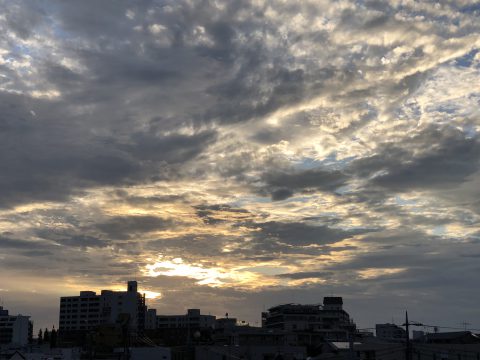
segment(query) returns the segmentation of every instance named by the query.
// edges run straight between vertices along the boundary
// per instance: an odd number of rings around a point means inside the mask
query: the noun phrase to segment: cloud
[[[121,284],[136,272],[148,291],[162,292],[162,301],[151,300],[164,311],[178,312],[195,305],[209,311],[228,312],[232,306],[245,318],[266,305],[292,301],[317,303],[325,294],[336,293],[349,300],[366,327],[372,320],[360,310],[369,308],[379,322],[391,317],[391,304],[421,308],[426,317],[434,318],[440,311],[451,321],[475,312],[476,290],[469,286],[478,270],[475,247],[479,231],[479,85],[480,69],[477,12],[468,2],[415,3],[394,1],[338,2],[233,1],[229,2],[152,1],[0,2],[0,96],[0,271],[21,303],[36,307],[11,278],[35,290],[44,280],[51,285],[48,301],[82,286],[99,288]],[[215,288],[192,275],[147,277],[139,272],[162,256],[168,262],[180,257],[190,271],[208,274],[213,268],[224,283]],[[455,291],[462,297],[462,309],[455,309],[444,301]],[[42,314],[56,311],[34,309],[41,325],[48,321]]]
[[[269,187],[276,189],[272,193],[272,199],[277,200],[282,200],[288,197],[289,193],[293,193],[294,190],[308,192],[309,190],[320,191],[333,191],[346,183],[347,177],[339,171],[323,171],[319,169],[313,170],[296,171],[291,173],[281,172],[267,173],[265,176],[265,181]]]
[[[424,130],[401,144],[385,144],[378,147],[376,155],[355,161],[352,166],[353,170],[364,176],[372,176],[371,184],[398,191],[406,191],[418,188],[431,189],[447,189],[453,185],[457,185],[466,181],[468,177],[479,170],[479,161],[480,147],[476,138],[468,138],[465,133],[450,127],[437,128],[433,127]]]
[[[276,276],[280,278],[295,279],[302,279],[321,278],[327,278],[331,277],[333,273],[332,272],[318,271],[312,271],[310,272],[286,273],[277,275]]]
[[[173,226],[173,222],[171,220],[153,216],[117,216],[111,218],[105,222],[96,224],[96,228],[111,239],[118,239],[123,240],[132,238],[135,234],[144,233],[167,229]]]

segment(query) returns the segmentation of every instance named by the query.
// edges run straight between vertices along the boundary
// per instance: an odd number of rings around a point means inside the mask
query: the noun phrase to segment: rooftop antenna
[[[464,331],[467,331],[467,326],[470,325],[471,325],[471,324],[465,321],[461,323],[464,327]]]

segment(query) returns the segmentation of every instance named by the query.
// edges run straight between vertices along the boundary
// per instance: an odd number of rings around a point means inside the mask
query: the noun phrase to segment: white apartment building
[[[23,346],[28,344],[32,334],[32,324],[29,316],[17,315],[10,315],[8,311],[1,306],[0,307],[0,345]]]
[[[134,333],[143,332],[145,325],[145,296],[139,293],[136,281],[129,281],[127,291],[120,291],[102,290],[100,294],[90,291],[81,291],[79,296],[60,297],[60,314],[59,329],[61,333],[78,332],[84,332],[95,329],[98,325],[119,323],[128,318],[129,329]]]

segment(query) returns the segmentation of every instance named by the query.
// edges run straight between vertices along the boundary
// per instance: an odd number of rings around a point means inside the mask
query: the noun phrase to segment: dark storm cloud
[[[94,186],[130,184],[141,182],[153,177],[162,178],[178,175],[172,174],[169,165],[182,164],[198,156],[215,138],[215,134],[209,131],[191,135],[179,135],[159,136],[136,133],[132,134],[128,146],[120,144],[114,138],[93,135],[87,124],[83,126],[79,119],[74,117],[68,121],[60,103],[52,103],[38,100],[26,102],[21,96],[2,93],[0,132],[0,162],[3,174],[0,178],[0,206],[7,207],[14,204],[38,200],[63,201],[70,195]],[[33,116],[25,106],[30,106],[38,112],[38,116]]]
[[[270,173],[266,173],[264,176],[264,180],[267,184],[268,188],[265,190],[271,193],[272,200],[283,200],[293,195],[295,191],[305,192],[314,191],[332,191],[346,184],[348,177],[340,171],[329,171],[318,169],[313,169],[311,170],[289,172],[279,172],[274,170]]]
[[[443,190],[465,182],[469,176],[477,172],[480,168],[480,145],[477,138],[469,138],[463,132],[451,127],[444,127],[438,128],[433,126],[426,129],[400,144],[383,144],[378,147],[375,155],[354,161],[350,169],[359,176],[366,177],[375,175],[370,181],[370,185],[400,192],[418,189]]]
[[[149,251],[160,252],[167,255],[176,256],[182,253],[182,258],[195,260],[197,256],[205,257],[205,258],[222,256],[223,257],[228,256],[222,251],[225,245],[232,241],[242,241],[234,237],[228,237],[220,235],[187,235],[185,236],[181,236],[163,239],[149,241],[144,243],[144,245]]]
[[[255,59],[255,54],[244,64],[244,68],[239,72],[236,78],[228,82],[210,90],[212,94],[221,95],[221,100],[216,109],[206,115],[224,122],[239,122],[248,120],[263,116],[272,112],[283,106],[297,102],[304,97],[305,89],[303,70],[299,69],[295,70],[290,70],[282,68],[272,70],[264,75],[259,72],[261,63],[261,59]],[[259,103],[257,99],[265,99]]]
[[[262,230],[258,237],[269,237],[274,238],[283,243],[302,246],[314,244],[320,245],[334,243],[354,235],[354,232],[350,232],[325,226],[315,226],[300,222],[296,222],[288,223],[273,221],[257,225]]]
[[[92,236],[83,234],[79,234],[71,233],[71,230],[43,227],[45,228],[38,228],[33,230],[34,234],[38,237],[59,245],[77,248],[85,249],[89,247],[98,248],[109,246],[110,242],[97,237]],[[78,232],[85,232],[89,230],[84,228]]]
[[[292,190],[285,188],[281,188],[277,190],[276,190],[271,193],[271,197],[273,201],[279,201],[284,200],[294,195],[294,193]]]
[[[74,236],[67,238],[65,238],[59,241],[62,245],[77,247],[85,248],[86,247],[103,247],[108,245],[108,242],[106,242],[98,238],[90,236],[82,235],[74,235]]]
[[[174,223],[171,219],[166,219],[154,216],[118,216],[112,218],[105,222],[95,224],[95,227],[111,239],[118,239],[123,240],[132,238],[136,234],[168,229],[172,229],[174,227]]]
[[[42,8],[33,2],[29,2],[28,6],[22,6],[19,4],[9,4],[10,6],[5,7],[4,12],[7,23],[8,29],[12,31],[22,39],[27,39],[33,35],[36,24],[37,25],[44,21],[46,13]]]
[[[143,196],[145,197],[139,196],[127,196],[125,197],[121,196],[123,200],[133,205],[149,205],[159,203],[157,204],[170,203],[187,203],[187,197],[183,195],[161,195],[159,196]]]
[[[178,134],[167,136],[156,136],[149,133],[136,133],[131,137],[132,145],[128,146],[128,152],[137,158],[143,160],[163,161],[170,164],[183,163],[188,161],[195,157],[210,144],[215,141],[215,132],[211,131],[207,131],[192,135],[184,135]]]
[[[53,245],[42,241],[31,241],[20,239],[0,236],[0,248],[7,249],[30,250],[36,250],[41,251],[51,249]]]
[[[237,220],[238,220],[239,214],[241,219],[247,218],[252,215],[249,211],[239,208],[235,208],[229,205],[223,204],[213,204],[211,205],[200,205],[194,206],[197,216],[203,220],[205,224],[209,224],[210,225]],[[231,218],[231,215],[235,216],[235,220]]]
[[[36,119],[22,108],[24,101],[17,96],[8,96],[2,93],[4,114],[5,118],[2,122],[0,161],[3,171],[3,175],[0,179],[0,197],[2,206],[42,199],[53,200],[62,200],[77,188],[83,188],[91,184],[117,184],[134,175],[137,166],[127,157],[123,158],[123,154],[102,147],[98,140],[76,137],[86,135],[84,129],[79,128],[78,124],[68,124],[58,117],[59,113],[51,112],[46,119]],[[41,102],[38,107],[43,107],[48,105]]]
[[[419,274],[424,273],[432,280],[438,277],[438,282],[443,277],[442,272],[449,272],[455,277],[461,276],[465,268],[476,267],[473,261],[465,262],[461,257],[466,251],[473,250],[475,245],[467,243],[458,243],[449,238],[436,235],[429,235],[420,231],[394,230],[386,230],[361,236],[361,243],[372,243],[371,251],[361,254],[357,254],[354,258],[327,266],[323,269],[330,271],[355,271],[363,269],[377,269],[402,268],[408,271],[385,275],[413,282],[417,278],[423,277]]]
[[[181,61],[187,57],[173,49],[166,51],[157,47],[153,36],[146,29],[154,23],[145,19],[149,3],[134,3],[129,9],[137,14],[134,21],[125,18],[126,8],[110,2],[90,7],[83,4],[59,5],[58,14],[62,25],[69,34],[81,36],[83,40],[105,45],[78,49],[67,47],[87,70],[83,73],[73,71],[60,64],[48,63],[43,64],[45,79],[65,91],[67,98],[78,105],[111,101],[114,107],[121,106],[121,100],[128,101],[131,108],[152,107],[166,94],[165,85],[174,78],[178,82],[180,74],[192,68]],[[268,62],[269,50],[257,39],[247,37],[242,43],[237,40],[238,32],[245,33],[245,27],[255,27],[263,17],[259,12],[244,24],[233,21],[240,10],[245,11],[245,5],[235,2],[226,6],[221,17],[212,18],[209,14],[221,11],[212,4],[204,1],[201,5],[184,4],[174,9],[175,16],[170,17],[162,13],[162,7],[150,8],[169,32],[173,32],[177,48],[192,48],[202,57],[209,57],[229,68],[235,61],[239,70],[231,77],[210,88],[209,92],[217,97],[215,107],[195,116],[203,120],[213,118],[220,122],[234,122],[251,119],[274,111],[286,105],[308,98],[328,81],[348,82],[347,78],[353,76],[351,71],[328,65],[321,69],[287,68],[278,64],[272,68]],[[80,127],[71,130],[72,137],[83,138],[77,149],[71,149],[70,143],[53,144],[62,156],[45,154],[45,159],[51,159],[56,168],[43,175],[52,164],[33,160],[38,166],[31,181],[18,181],[21,190],[12,189],[12,196],[1,203],[13,203],[13,198],[32,197],[61,200],[74,190],[99,185],[129,184],[148,179],[159,179],[176,176],[181,169],[169,167],[154,171],[160,165],[140,164],[136,161],[181,164],[194,158],[217,139],[212,130],[197,133],[191,136],[155,134],[151,132],[132,132],[120,143],[108,136],[96,139],[84,131],[92,124],[85,123],[85,130]],[[310,170],[306,172],[269,174],[265,179],[271,189],[266,190],[274,200],[284,200],[296,191],[323,190],[331,191],[345,183],[345,177],[337,172],[328,173],[321,170]],[[94,109],[97,118],[102,118],[100,128],[108,128],[113,132],[117,126],[121,135],[128,118],[117,120],[118,113],[107,114],[101,109]],[[189,44],[188,39],[195,27],[201,23],[214,45]],[[149,88],[150,92],[145,100],[130,101],[138,86]],[[286,6],[281,10],[292,14],[302,10],[297,6]],[[54,186],[53,179],[67,175],[62,187]],[[94,148],[96,155],[82,156],[83,150]],[[133,26],[142,26],[143,36],[134,30]],[[18,179],[20,170],[12,171],[12,178]],[[123,38],[138,39],[142,41],[125,42]],[[104,14],[101,22],[95,14]],[[28,146],[32,141],[22,138]],[[143,53],[138,46],[141,42]]]
[[[303,272],[289,273],[279,274],[275,277],[297,280],[302,279],[321,278],[323,279],[332,277],[333,273],[334,272],[320,271],[314,271],[310,272]]]

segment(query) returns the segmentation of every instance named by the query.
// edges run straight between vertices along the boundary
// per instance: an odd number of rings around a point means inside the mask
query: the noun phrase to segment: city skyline
[[[0,1],[0,298],[13,313],[29,313],[38,329],[58,323],[58,301],[61,296],[75,295],[82,290],[123,289],[126,280],[137,279],[140,291],[146,293],[148,305],[163,314],[181,313],[188,308],[231,315],[255,325],[263,308],[285,303],[319,303],[324,296],[340,295],[360,328],[403,318],[406,309],[415,321],[461,328],[464,321],[480,329],[478,275],[480,271],[480,4],[470,1],[293,1],[269,0],[235,1],[146,0],[132,1]]]

